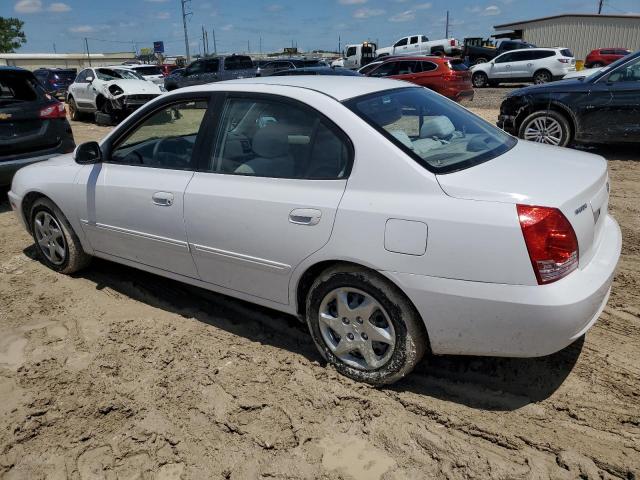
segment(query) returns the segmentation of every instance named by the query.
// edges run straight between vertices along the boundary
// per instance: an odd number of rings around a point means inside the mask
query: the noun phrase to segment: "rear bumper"
[[[437,354],[453,354],[522,357],[534,357],[548,355],[562,349],[582,336],[597,320],[607,301],[621,249],[621,234],[618,224],[611,216],[607,216],[600,244],[595,255],[586,267],[557,282],[543,286],[509,285],[473,282],[391,272],[382,272],[398,284],[414,303],[425,322],[433,352]]]

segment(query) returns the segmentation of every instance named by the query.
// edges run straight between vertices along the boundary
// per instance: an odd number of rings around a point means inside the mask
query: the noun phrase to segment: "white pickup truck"
[[[377,44],[370,42],[364,42],[360,44],[347,45],[346,44],[341,58],[331,63],[331,67],[343,67],[349,69],[358,69],[373,61],[376,56],[376,52]]]
[[[429,40],[425,35],[413,35],[404,37],[395,42],[393,46],[381,48],[376,51],[377,57],[400,55],[432,55],[436,54],[453,55],[458,55],[461,51],[461,46],[459,41],[453,38],[436,40]]]

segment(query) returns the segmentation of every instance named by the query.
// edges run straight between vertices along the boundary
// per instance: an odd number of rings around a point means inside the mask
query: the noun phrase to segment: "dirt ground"
[[[264,479],[468,479],[636,479],[640,474],[640,154],[637,147],[606,147],[594,150],[609,159],[612,194],[610,208],[623,230],[623,253],[607,308],[585,339],[550,357],[531,359],[444,357],[426,359],[407,379],[390,388],[377,389],[350,381],[323,364],[303,326],[287,316],[104,261],[95,261],[90,268],[73,278],[53,273],[34,259],[33,241],[19,226],[3,197],[0,207],[0,478],[5,479]],[[494,122],[503,89],[483,90],[471,108]],[[100,138],[108,129],[85,124],[73,124],[77,142]]]

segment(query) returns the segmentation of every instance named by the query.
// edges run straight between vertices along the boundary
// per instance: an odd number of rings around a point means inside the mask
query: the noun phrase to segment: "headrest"
[[[455,127],[449,118],[445,116],[433,116],[429,117],[425,117],[423,124],[420,131],[420,138],[430,138],[434,137],[439,138],[447,138],[455,132]]]
[[[257,156],[267,158],[273,158],[285,156],[289,153],[288,133],[289,129],[282,125],[275,123],[271,123],[260,129],[256,133],[253,138],[252,145],[252,149]]]
[[[359,109],[379,126],[389,125],[397,121],[402,118],[402,109],[400,103],[390,97],[379,97],[372,100],[363,102],[359,105]]]

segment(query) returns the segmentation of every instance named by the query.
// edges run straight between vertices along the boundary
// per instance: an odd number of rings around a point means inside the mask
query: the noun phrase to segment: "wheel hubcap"
[[[562,140],[562,128],[559,122],[550,117],[538,117],[528,124],[524,133],[524,139],[531,141],[558,146]]]
[[[66,255],[66,245],[64,236],[61,228],[57,220],[52,215],[45,211],[41,211],[36,214],[34,222],[34,230],[37,242],[42,253],[50,262],[56,265],[60,265],[65,261]]]
[[[358,289],[343,287],[334,290],[325,296],[321,303],[319,311],[319,325],[321,334],[325,343],[335,356],[348,365],[361,370],[375,370],[385,365],[393,355],[396,339],[395,330],[386,311],[372,296]]]
[[[543,74],[538,74],[535,79],[535,83],[537,84],[546,83],[548,82],[548,78],[547,75]]]

